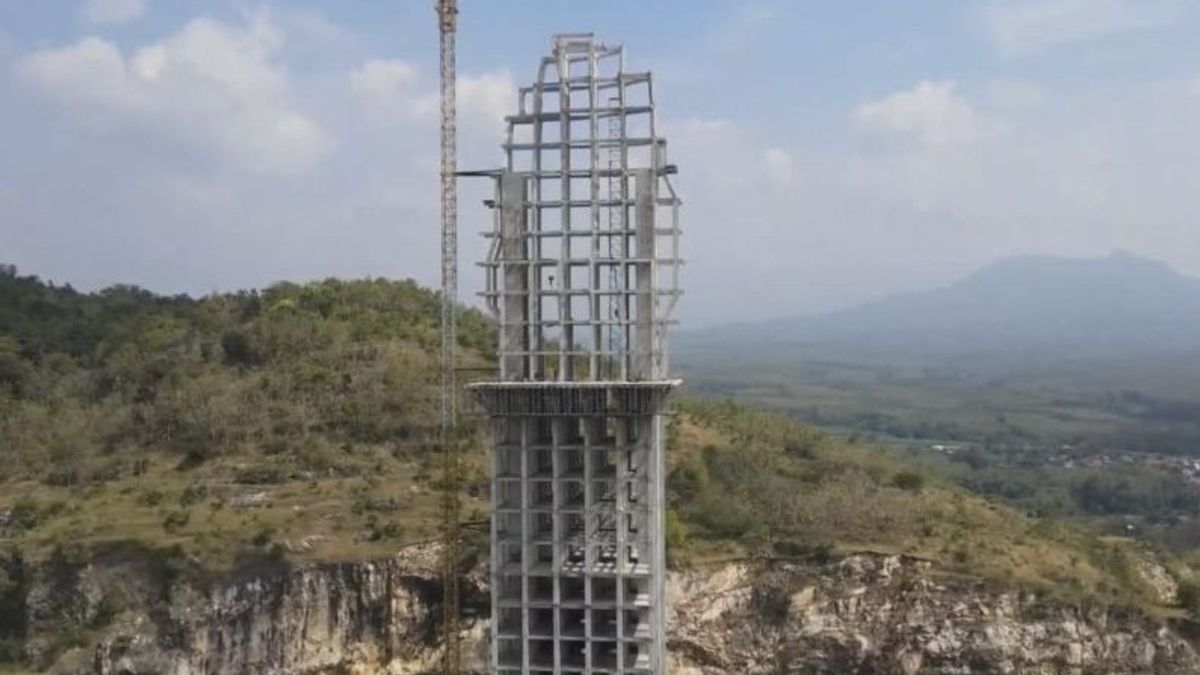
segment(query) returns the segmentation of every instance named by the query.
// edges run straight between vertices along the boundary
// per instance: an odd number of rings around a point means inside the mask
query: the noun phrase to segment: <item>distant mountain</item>
[[[697,354],[732,353],[753,354],[755,359],[774,358],[781,352],[802,352],[812,356],[918,360],[996,359],[1025,361],[1130,358],[1200,351],[1200,279],[1184,276],[1163,263],[1120,252],[1102,258],[1080,259],[1028,255],[995,263],[950,286],[929,292],[901,294],[829,314],[721,327],[681,335],[678,343],[683,363]]]

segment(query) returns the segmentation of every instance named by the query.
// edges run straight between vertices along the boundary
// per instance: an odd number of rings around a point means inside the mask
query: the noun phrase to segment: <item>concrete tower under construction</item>
[[[484,296],[498,323],[499,379],[470,386],[491,419],[494,438],[491,537],[492,626],[491,669],[498,675],[612,673],[661,674],[665,672],[664,405],[678,382],[669,376],[667,331],[679,293],[679,200],[670,184],[665,142],[658,134],[651,74],[625,71],[622,48],[584,35],[556,35],[550,56],[543,57],[532,85],[520,89],[519,110],[507,118],[506,165],[495,173],[494,225],[491,230]]]

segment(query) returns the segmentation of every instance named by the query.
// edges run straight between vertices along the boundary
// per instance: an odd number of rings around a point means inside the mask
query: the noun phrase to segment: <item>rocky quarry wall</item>
[[[1063,674],[1200,673],[1200,658],[1189,641],[1173,628],[1129,610],[1073,606],[971,580],[949,579],[933,574],[928,563],[900,557],[863,554],[817,565],[786,562],[731,563],[671,573],[669,585],[669,644],[673,675],[732,673]],[[153,560],[126,556],[98,557],[83,564],[9,565],[9,577],[22,579],[22,616],[6,624],[22,626],[27,657],[43,671],[74,675],[228,675],[409,674],[438,672],[441,591],[435,549],[415,546],[385,560],[247,570],[240,578],[207,585],[185,581]],[[464,651],[468,671],[481,674],[486,663],[488,610],[485,577],[478,569],[465,582]]]

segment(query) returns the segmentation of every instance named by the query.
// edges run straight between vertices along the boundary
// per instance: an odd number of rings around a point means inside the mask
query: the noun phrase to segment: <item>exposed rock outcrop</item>
[[[973,580],[937,580],[926,562],[898,557],[856,555],[826,566],[730,564],[715,572],[699,571],[676,574],[670,587],[671,626],[669,643],[679,675],[708,675],[718,673],[860,673],[935,674],[1008,673],[1028,675],[1175,674],[1200,672],[1200,660],[1191,644],[1170,629],[1130,611],[1063,605],[1032,594],[998,590]]]
[[[1085,675],[1143,673],[1164,675],[1200,672],[1200,658],[1188,641],[1169,628],[1132,612],[1099,607],[1075,607],[973,581],[939,579],[924,562],[897,557],[856,555],[829,564],[737,563],[671,574],[669,643],[675,675],[709,675],[719,673],[894,673],[902,675],[992,673]],[[26,651],[33,661],[54,672],[87,675],[227,675],[410,674],[438,672],[441,591],[437,579],[436,550],[417,546],[387,560],[322,565],[295,569],[261,566],[236,579],[208,585],[182,581],[153,560],[99,557],[79,566],[61,562],[26,568]],[[464,622],[464,649],[470,672],[483,672],[486,656],[486,593],[481,570],[464,584],[471,615]],[[63,626],[87,627],[88,642],[62,649]]]
[[[438,671],[441,593],[435,549],[414,546],[389,559],[292,568],[260,563],[237,579],[207,586],[175,579],[158,561],[122,558],[120,563],[102,557],[84,566],[45,565],[32,576],[26,603],[31,637],[26,650],[33,664],[50,666],[51,672],[76,675],[357,675],[430,673]],[[56,653],[65,626],[96,626],[114,596],[121,606],[111,622],[95,629],[97,643]],[[465,622],[468,666],[483,669],[484,623],[469,617]],[[478,608],[482,592],[482,579],[473,575],[463,587],[468,603]]]

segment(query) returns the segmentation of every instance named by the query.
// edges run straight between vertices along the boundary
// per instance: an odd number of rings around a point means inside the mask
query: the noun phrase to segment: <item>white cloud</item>
[[[733,53],[740,52],[753,47],[756,39],[780,17],[778,8],[755,3],[744,3],[737,6],[736,12],[725,25],[724,32],[719,35],[714,45],[717,50],[726,53]]]
[[[367,110],[374,115],[393,122],[416,121],[431,122],[437,120],[440,107],[440,97],[433,82],[423,83],[420,71],[408,62],[397,59],[370,59],[348,74],[350,88]],[[478,74],[466,73],[460,75],[457,82],[456,101],[460,127],[466,132],[495,136],[504,128],[504,115],[515,112],[515,84],[510,72],[503,70]]]
[[[118,46],[97,37],[88,37],[71,46],[35,52],[18,61],[17,71],[25,80],[86,121],[101,115],[133,127],[159,129],[202,150],[211,149],[220,157],[245,170],[271,174],[305,172],[328,153],[331,144],[321,127],[291,105],[287,72],[275,60],[284,37],[267,14],[259,12],[243,26],[232,26],[207,19],[193,19],[174,35],[125,55]]]
[[[300,7],[302,8],[281,8],[277,10],[279,20],[290,36],[294,36],[301,41],[317,46],[342,46],[354,44],[355,39],[354,34],[329,18],[327,14],[317,9]]]
[[[1040,106],[1047,104],[1054,94],[1049,88],[1036,82],[1022,79],[1003,79],[990,83],[986,88],[987,102],[999,109],[1011,110],[1034,109]]]
[[[877,199],[925,212],[939,209],[978,190],[980,169],[977,159],[980,146],[998,133],[997,125],[980,113],[956,92],[955,83],[923,81],[911,88],[856,106],[849,117],[858,140],[856,151],[849,156],[848,174],[851,187],[869,192]]]
[[[978,139],[985,131],[985,122],[956,92],[954,82],[935,82],[923,81],[911,89],[895,93],[878,100],[861,104],[853,110],[853,119],[860,128],[870,133],[903,138],[927,147],[946,147],[970,143]]]
[[[146,10],[145,0],[87,0],[81,9],[81,15],[90,22],[100,24],[114,24],[127,22],[138,18],[144,14]]]
[[[999,87],[980,86],[976,97],[953,94],[953,102],[931,107],[960,111],[952,115],[916,114],[917,105],[882,106],[881,101],[912,99],[895,95],[860,106],[849,114],[850,128],[865,133],[847,156],[844,187],[854,204],[872,209],[876,215],[858,216],[856,228],[867,229],[873,218],[881,225],[878,239],[891,241],[894,250],[928,261],[940,254],[957,275],[997,257],[1033,252],[1090,255],[1116,248],[1134,250],[1195,269],[1200,259],[1183,253],[1178,243],[1195,240],[1195,235],[1182,234],[1189,223],[1186,180],[1200,169],[1200,132],[1183,84],[1053,89],[1004,83]],[[937,125],[930,121],[947,117],[971,120],[971,124]],[[972,133],[946,134],[931,129],[970,128]],[[863,109],[877,112],[863,120]],[[881,133],[890,143],[878,143]]]
[[[413,65],[398,59],[373,59],[367,61],[348,75],[351,91],[359,98],[362,103],[374,112],[389,116],[395,115],[407,118],[422,117],[432,112],[421,95],[417,94],[418,71]]]
[[[777,187],[787,187],[794,181],[796,171],[793,158],[785,149],[774,147],[764,151],[763,158],[768,180]]]
[[[415,52],[395,52],[398,58],[365,60],[355,34],[344,45],[334,30],[300,28],[282,10],[227,23],[202,20],[129,47],[93,37],[17,59],[17,71],[32,88],[7,87],[0,141],[15,168],[0,180],[0,238],[3,254],[29,270],[89,286],[128,280],[162,290],[200,291],[331,275],[383,275],[437,281],[437,71]],[[915,77],[844,108],[838,124],[809,119],[802,126],[747,110],[719,120],[672,94],[691,85],[675,84],[665,97],[698,117],[658,120],[680,174],[671,179],[683,200],[685,321],[728,321],[826,308],[883,292],[937,285],[998,257],[1035,251],[1085,255],[1120,247],[1170,259],[1181,267],[1200,272],[1200,246],[1189,197],[1200,160],[1200,82],[1181,81],[945,81]],[[501,162],[495,133],[516,104],[513,77],[497,68],[460,74],[461,167],[490,169]],[[489,180],[460,181],[462,296],[465,301],[480,278],[468,265],[485,254],[486,240],[469,234],[488,227]],[[252,174],[310,166],[302,182]],[[320,49],[319,58],[297,58],[295,75],[280,63],[307,49]],[[41,92],[62,108],[72,127],[31,94]],[[340,76],[328,77],[330,64],[350,64]],[[284,133],[288,120],[299,120],[299,134]],[[328,135],[336,136],[339,152],[330,153]]]
[[[1180,6],[1173,0],[994,0],[983,8],[982,19],[989,38],[997,49],[1006,56],[1025,56],[1072,44],[1092,42],[1122,34],[1166,25],[1178,15]]]
[[[662,119],[661,130],[667,141],[670,162],[678,164],[680,173],[672,181],[682,198],[683,255],[688,261],[683,282],[689,294],[679,308],[688,317],[711,321],[760,316],[810,309],[830,300],[817,286],[842,273],[832,267],[845,267],[845,257],[831,250],[842,238],[842,188],[833,183],[841,177],[832,158],[817,158],[783,142],[777,136],[731,119],[696,118]],[[745,293],[746,288],[768,289],[761,293]],[[730,273],[737,277],[737,283],[729,283]]]
[[[461,114],[473,123],[484,129],[501,129],[504,125],[504,115],[516,113],[516,85],[509,71],[495,71],[477,75],[467,74],[460,77],[457,86],[458,106]]]
[[[702,186],[699,191],[706,193],[705,200],[735,192],[741,194],[760,191],[763,185],[782,186],[781,176],[773,175],[777,170],[783,170],[789,183],[795,179],[795,168],[789,153],[781,147],[766,145],[761,137],[752,130],[728,119],[685,118],[680,120],[664,120],[661,132],[667,140],[674,161],[678,161],[689,185]],[[727,205],[732,211],[748,214],[750,210],[741,204],[735,202]]]

